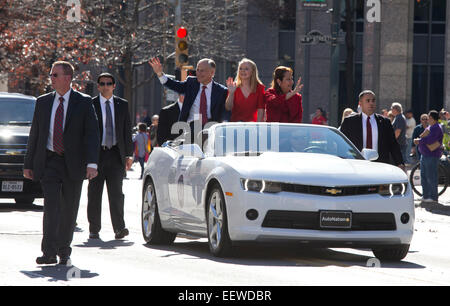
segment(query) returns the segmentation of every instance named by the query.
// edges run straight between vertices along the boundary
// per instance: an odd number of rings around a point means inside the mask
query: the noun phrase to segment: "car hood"
[[[238,172],[243,178],[256,179],[261,179],[273,181],[318,186],[351,186],[407,182],[407,175],[399,168],[388,164],[359,160],[343,159],[332,155],[311,153],[285,153],[267,152],[258,156],[238,157],[230,156],[224,158],[224,162]]]

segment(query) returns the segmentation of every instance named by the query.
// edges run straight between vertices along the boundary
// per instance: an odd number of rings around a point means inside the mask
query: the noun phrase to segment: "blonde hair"
[[[342,117],[342,121],[340,122],[343,122],[345,118],[352,114],[354,112],[352,108],[346,108],[343,112]]]
[[[256,92],[257,86],[259,84],[263,85],[263,84],[259,78],[258,74],[258,70],[255,62],[247,58],[243,58],[239,63],[238,65],[238,69],[235,80],[236,84],[237,88],[238,87],[242,86],[242,80],[240,77],[239,72],[239,68],[240,68],[242,64],[246,63],[250,65],[252,71],[250,79],[250,84],[251,90],[252,92]]]

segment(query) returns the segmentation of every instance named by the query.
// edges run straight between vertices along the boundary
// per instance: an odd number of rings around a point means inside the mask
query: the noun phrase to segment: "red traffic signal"
[[[177,37],[180,38],[185,38],[187,35],[187,29],[183,27],[180,27],[176,32]]]
[[[188,37],[188,32],[186,28],[182,26],[176,29],[175,34],[175,63],[178,68],[180,68],[188,64],[189,56],[189,50]]]

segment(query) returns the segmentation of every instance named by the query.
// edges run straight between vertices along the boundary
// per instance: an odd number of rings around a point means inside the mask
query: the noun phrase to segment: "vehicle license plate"
[[[352,212],[344,211],[321,211],[320,214],[320,227],[323,228],[349,229],[351,228],[352,224]]]
[[[2,184],[2,192],[22,192],[23,190],[23,181],[3,181]]]

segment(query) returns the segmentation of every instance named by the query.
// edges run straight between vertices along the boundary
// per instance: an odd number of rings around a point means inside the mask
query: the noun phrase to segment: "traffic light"
[[[187,30],[185,27],[181,26],[176,30],[175,37],[176,50],[175,55],[175,62],[177,67],[180,68],[183,66],[188,65],[189,56],[188,55],[188,44],[187,40],[188,34]]]

